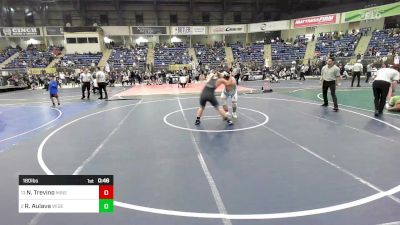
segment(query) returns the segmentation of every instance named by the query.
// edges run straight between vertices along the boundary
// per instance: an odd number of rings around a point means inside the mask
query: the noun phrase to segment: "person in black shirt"
[[[203,89],[200,98],[200,106],[198,110],[196,115],[197,117],[195,123],[195,125],[199,125],[201,123],[200,119],[203,113],[207,102],[210,102],[214,108],[218,111],[221,116],[228,124],[229,125],[233,125],[233,123],[228,117],[226,114],[225,110],[221,107],[220,107],[218,102],[215,96],[215,89],[222,84],[227,85],[228,84],[227,80],[224,79],[222,73],[216,72],[217,73],[208,75],[208,77],[206,85]]]

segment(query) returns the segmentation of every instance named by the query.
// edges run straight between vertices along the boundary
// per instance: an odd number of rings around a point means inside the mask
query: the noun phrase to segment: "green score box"
[[[110,213],[114,212],[114,203],[113,199],[100,199],[99,202],[99,212],[102,213]]]

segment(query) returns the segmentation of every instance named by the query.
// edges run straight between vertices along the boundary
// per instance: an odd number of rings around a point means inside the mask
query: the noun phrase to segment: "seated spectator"
[[[94,54],[90,53],[88,54],[66,54],[57,65],[57,67],[87,67],[91,66],[93,67],[97,66],[99,62],[103,55],[102,53],[98,53]]]
[[[54,51],[55,47],[48,48],[46,51],[42,51],[37,49],[37,48],[32,46],[28,46],[28,49],[20,52],[19,56],[13,60],[13,61],[6,65],[6,68],[25,68],[29,67],[30,68],[43,68],[47,67],[54,58],[52,52]]]
[[[161,67],[165,67],[172,64],[190,64],[192,60],[188,52],[188,49],[185,44],[181,43],[174,43],[171,45],[165,45],[157,44],[154,49],[154,65],[156,69],[160,69]]]
[[[145,67],[148,49],[146,45],[142,46],[136,45],[130,48],[116,47],[112,49],[112,52],[110,57],[107,63],[109,65],[109,69],[112,68],[114,69],[119,68],[126,66],[131,66],[135,68],[139,68],[144,69]]]

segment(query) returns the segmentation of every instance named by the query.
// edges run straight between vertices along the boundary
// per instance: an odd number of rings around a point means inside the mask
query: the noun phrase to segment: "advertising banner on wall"
[[[3,27],[1,28],[0,29],[0,35],[4,37],[22,37],[39,36],[41,35],[40,28],[34,27]]]
[[[131,30],[129,26],[104,26],[100,27],[102,28],[104,35],[109,36],[130,36],[131,34]]]
[[[64,35],[64,31],[63,27],[56,26],[58,27],[46,27],[46,35],[49,36],[62,36]]]
[[[290,28],[290,21],[288,20],[283,20],[281,21],[265,22],[261,23],[257,23],[249,24],[248,27],[248,32],[251,33],[260,32],[273,31],[282,30],[286,30]]]
[[[171,34],[174,35],[205,35],[206,33],[206,27],[204,26],[172,26],[171,29]]]
[[[357,10],[346,12],[342,14],[342,22],[346,23],[349,22],[354,22],[364,20],[380,19],[380,18],[393,16],[398,15],[400,15],[400,2],[390,4],[374,7]]]
[[[46,71],[44,72],[48,74],[52,74],[56,73],[56,68],[31,68],[28,70],[30,74],[42,74],[42,71]]]
[[[188,69],[192,69],[192,65],[190,64],[171,64],[173,65],[169,65],[169,70],[174,71],[176,71],[183,70],[185,66]]]
[[[210,26],[209,29],[209,34],[232,34],[245,33],[246,31],[246,25],[240,24],[236,24],[238,25],[226,25]]]
[[[310,17],[294,19],[293,22],[293,28],[301,28],[317,26],[324,25],[335,24],[339,22],[339,15],[341,14],[328,14],[330,15],[325,15]]]
[[[168,34],[168,30],[166,26],[132,26],[132,34],[135,35],[166,35]]]

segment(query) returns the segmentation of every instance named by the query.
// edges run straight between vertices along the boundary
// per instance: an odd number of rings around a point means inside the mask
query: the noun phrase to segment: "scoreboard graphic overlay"
[[[113,175],[19,175],[19,213],[114,213],[114,200]]]

